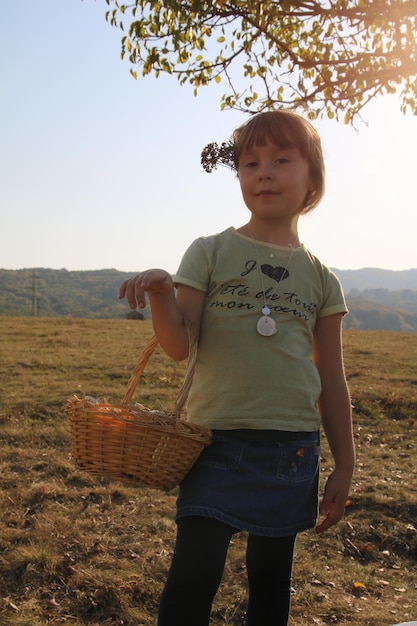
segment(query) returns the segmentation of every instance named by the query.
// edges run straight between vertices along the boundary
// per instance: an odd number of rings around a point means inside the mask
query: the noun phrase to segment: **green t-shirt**
[[[320,419],[317,404],[321,389],[319,374],[312,360],[312,339],[317,318],[347,311],[342,289],[337,277],[303,246],[294,249],[257,242],[240,234],[232,227],[224,232],[195,240],[184,255],[177,273],[173,278],[174,282],[190,286],[207,294],[202,319],[196,368],[188,402],[188,420],[212,429],[229,429],[244,428],[295,431],[313,431],[319,429]],[[262,314],[265,299],[279,331],[275,335],[264,337],[257,332],[257,322]]]

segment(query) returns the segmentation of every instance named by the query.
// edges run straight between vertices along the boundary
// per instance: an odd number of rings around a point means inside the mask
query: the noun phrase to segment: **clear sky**
[[[132,79],[128,61],[120,61],[120,31],[110,27],[105,20],[105,0],[0,0],[0,268],[13,269],[40,267],[74,270],[113,268],[131,272],[157,266],[174,272],[186,247],[195,238],[245,223],[248,217],[235,176],[224,168],[207,175],[200,165],[200,151],[209,141],[224,141],[247,117],[239,112],[219,111],[222,85],[207,87],[195,99],[189,86],[181,87],[174,77]],[[417,117],[401,114],[397,97],[382,97],[363,110],[366,122],[356,130],[335,121],[316,122],[323,141],[327,171],[327,192],[320,206],[300,223],[301,241],[327,265],[340,269],[375,267],[396,270],[417,268],[417,169],[416,165]]]

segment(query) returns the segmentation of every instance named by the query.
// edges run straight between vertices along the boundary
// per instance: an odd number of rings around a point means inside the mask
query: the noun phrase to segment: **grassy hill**
[[[69,317],[91,319],[122,319],[131,313],[125,301],[118,300],[118,290],[121,283],[132,274],[111,269],[92,271],[73,271],[38,268],[17,270],[0,270],[0,315],[20,316]],[[345,328],[361,330],[386,330],[408,332],[417,332],[417,291],[409,287],[393,290],[383,287],[367,287],[361,290],[357,287],[349,289],[349,285],[372,284],[372,279],[377,286],[382,283],[385,275],[387,284],[393,284],[392,273],[386,270],[359,270],[347,272],[347,279],[344,272],[337,272],[340,276],[346,292],[350,314],[344,321]],[[405,272],[395,272],[397,285],[414,285],[414,274],[417,270],[412,270]],[[146,309],[142,312],[146,319],[150,317],[150,312]]]
[[[94,271],[81,271],[55,270],[42,268],[17,270],[0,270],[0,315],[35,315],[43,317],[82,317],[88,319],[107,319],[124,317],[129,310],[125,302],[118,301],[118,292],[120,284],[128,277],[133,275],[112,269],[106,269]]]
[[[0,318],[0,590],[0,625],[5,626],[31,626],[67,624],[73,626],[155,626],[158,600],[170,561],[175,533],[174,515],[175,491],[166,494],[93,477],[76,469],[70,459],[68,420],[61,407],[71,394],[105,396],[114,402],[120,401],[134,364],[152,332],[150,321],[48,318],[4,317]],[[290,626],[387,626],[416,618],[417,596],[417,439],[416,435],[417,377],[416,372],[417,334],[344,331],[346,367],[354,408],[354,430],[357,453],[357,466],[343,522],[321,537],[310,531],[298,538],[293,580],[293,608]],[[245,535],[234,536],[221,586],[213,607],[213,626],[242,626],[246,599]],[[158,349],[141,377],[135,399],[152,408],[172,407],[184,374],[184,364],[172,362]],[[325,439],[322,454],[322,484],[333,467]]]
[[[360,295],[348,295],[346,299],[350,314],[346,316],[343,322],[345,329],[368,330],[398,331],[403,332],[417,332],[417,313],[402,309],[391,308],[384,303],[385,297],[379,301],[377,296],[368,300],[366,295],[361,293]],[[412,293],[417,295],[417,291]],[[394,294],[398,292],[388,292]],[[387,290],[383,290],[384,294]]]

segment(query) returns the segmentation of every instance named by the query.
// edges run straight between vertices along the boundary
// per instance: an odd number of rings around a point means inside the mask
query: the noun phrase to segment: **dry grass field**
[[[155,626],[158,598],[169,563],[175,532],[173,520],[176,492],[165,494],[92,477],[75,469],[70,459],[68,420],[61,407],[71,394],[104,396],[120,402],[134,362],[152,333],[149,321],[24,318],[0,318],[0,625],[5,626],[72,625]],[[417,618],[417,334],[345,331],[344,338],[347,373],[352,394],[358,462],[345,517],[338,527],[319,537],[312,531],[299,536],[294,571],[292,625],[387,626]],[[245,598],[244,536],[236,535],[230,550],[224,578],[214,605],[212,623],[216,626],[242,626]],[[144,373],[135,399],[148,406],[171,407],[182,380],[184,365],[174,363],[157,350]],[[331,458],[324,443],[322,463],[324,480],[331,468]]]

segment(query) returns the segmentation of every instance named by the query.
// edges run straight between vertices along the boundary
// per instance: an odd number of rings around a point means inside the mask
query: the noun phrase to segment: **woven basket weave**
[[[190,355],[183,384],[172,411],[166,412],[151,410],[139,404],[130,404],[133,395],[142,373],[158,342],[155,337],[150,341],[141,354],[129,381],[121,404],[111,404],[104,400],[98,400],[88,397],[81,399],[74,395],[67,400],[64,410],[68,415],[70,427],[71,454],[76,466],[80,469],[94,474],[119,480],[123,482],[169,491],[178,485],[197,459],[204,447],[211,443],[211,432],[206,428],[181,420],[181,413],[187,398],[194,372],[197,348],[197,339],[190,331]]]

